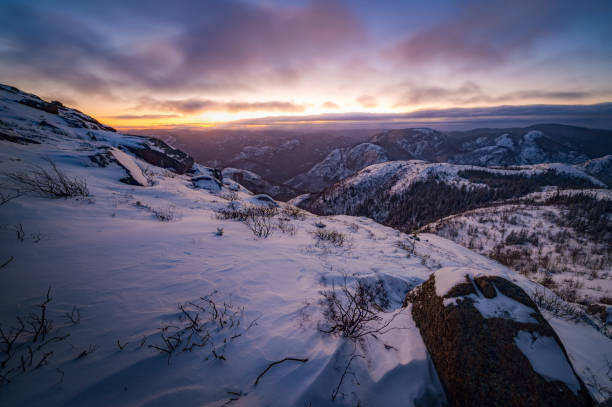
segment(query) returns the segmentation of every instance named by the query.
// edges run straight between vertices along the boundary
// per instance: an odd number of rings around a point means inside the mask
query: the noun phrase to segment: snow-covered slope
[[[239,183],[250,190],[250,192],[267,194],[276,199],[286,201],[298,195],[301,191],[295,189],[287,185],[282,184],[280,185],[272,183],[253,172],[248,170],[233,168],[223,168],[222,175]]]
[[[457,213],[495,200],[513,198],[551,186],[566,187],[605,187],[605,184],[585,172],[584,168],[563,164],[541,164],[500,169],[412,160],[413,161],[394,161],[372,165],[318,193],[300,197],[293,201],[301,207],[320,214],[344,214],[368,216],[380,222],[409,230],[453,213]]]
[[[146,162],[130,149],[156,143],[103,128],[71,127],[62,117],[17,103],[15,93],[0,91],[0,116],[3,132],[10,132],[13,141],[0,140],[0,169],[3,195],[16,191],[10,174],[37,174],[37,168],[48,169],[51,161],[69,181],[75,177],[86,182],[88,195],[62,200],[30,192],[0,205],[0,324],[7,341],[0,343],[0,356],[5,356],[0,367],[0,406],[134,406],[172,405],[195,406],[247,405],[251,406],[362,405],[443,405],[445,397],[409,309],[402,307],[404,294],[440,267],[462,267],[513,273],[503,266],[436,235],[422,234],[418,240],[368,219],[347,216],[319,217],[280,203],[275,205],[262,197],[254,197],[238,183],[220,176],[219,171],[195,164],[184,174]],[[322,292],[345,286],[349,289],[359,284],[377,287],[376,316],[390,323],[383,329],[356,342],[345,336],[322,333],[329,317]],[[560,335],[577,370],[597,399],[606,397],[592,383],[610,387],[605,361],[612,360],[608,339],[587,324],[567,321],[551,315],[550,321]],[[128,173],[105,153],[115,147],[129,157],[123,166],[148,178],[145,186],[120,182]],[[9,351],[10,336],[19,331],[19,317],[45,330],[36,339],[29,324]],[[511,277],[530,294],[539,286],[519,275]],[[259,226],[270,226],[268,238],[255,236]],[[240,221],[231,218],[240,213],[255,214]],[[46,323],[39,324],[42,309]]]
[[[612,154],[610,154],[605,156],[587,161],[579,165],[584,168],[585,172],[595,177],[605,183],[612,188]]]
[[[607,335],[612,336],[612,319],[608,320],[607,314],[612,312],[612,293],[612,197],[611,190],[569,190],[560,192],[535,193],[515,204],[482,208],[447,217],[422,228],[454,241],[470,249],[499,261],[533,280],[539,281],[570,302],[585,305],[585,309],[594,315],[593,319]]]
[[[319,191],[334,182],[341,180],[370,165],[388,161],[388,157],[386,151],[380,146],[370,143],[361,143],[351,148],[339,149],[335,149],[326,156],[324,160],[318,163],[307,172],[291,179],[285,183],[303,191],[315,192]]]
[[[580,164],[592,158],[592,163],[583,165],[593,169],[590,175],[601,176],[603,182],[611,182],[608,161],[605,157],[598,159],[601,155],[612,152],[612,131],[557,125],[537,125],[525,128],[497,129],[477,129],[468,131],[445,133],[428,128],[411,128],[386,131],[372,136],[368,143],[363,143],[351,148],[337,149],[333,151],[322,161],[315,165],[307,172],[300,174],[287,182],[305,191],[316,192],[359,171],[369,165],[392,160],[419,160],[483,166],[511,166],[549,163]],[[364,157],[357,160],[353,157]],[[368,152],[364,152],[366,145]]]

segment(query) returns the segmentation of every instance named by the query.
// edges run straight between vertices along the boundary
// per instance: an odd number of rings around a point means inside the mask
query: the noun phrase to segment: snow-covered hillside
[[[423,230],[434,233],[454,241],[465,247],[497,260],[518,272],[550,288],[567,301],[583,305],[585,309],[593,315],[593,319],[607,335],[612,336],[612,215],[612,194],[610,190],[569,190],[560,192],[533,193],[521,202],[510,205],[499,205],[469,211],[442,219],[424,227]]]
[[[612,171],[609,158],[600,156],[612,152],[612,132],[608,131],[560,125],[537,125],[526,128],[500,129],[477,129],[469,131],[444,133],[428,128],[413,128],[384,131],[371,137],[369,142],[359,144],[351,148],[337,149],[333,151],[323,160],[315,165],[307,172],[301,174],[285,182],[300,189],[310,192],[317,192],[328,186],[345,178],[372,164],[396,160],[421,160],[488,167],[495,166],[515,166],[548,163],[557,163],[582,165],[589,173],[607,184],[612,181]]]
[[[135,405],[234,406],[375,405],[443,405],[445,396],[409,307],[403,307],[405,293],[442,267],[466,267],[484,273],[503,273],[533,296],[543,287],[497,263],[443,238],[423,233],[418,240],[367,218],[346,216],[320,217],[250,192],[214,169],[191,163],[185,154],[153,139],[123,135],[81,116],[78,123],[64,116],[77,114],[66,107],[56,113],[19,103],[24,98],[38,99],[4,87],[0,91],[0,170],[3,201],[0,210],[0,406],[130,406]],[[607,373],[612,356],[609,339],[587,323],[568,320],[543,311],[566,348],[574,367],[596,400],[608,398],[612,383]],[[371,291],[374,334],[356,339],[327,331],[332,320],[327,303],[332,293],[350,292],[356,286]],[[27,190],[27,182],[50,173],[50,181],[83,187],[63,199],[38,187]],[[431,168],[423,163],[411,163],[421,172]],[[435,173],[455,179],[451,169]]]
[[[305,191],[315,192],[319,191],[332,183],[348,177],[361,169],[370,165],[388,161],[388,157],[386,151],[381,147],[375,144],[367,143],[362,143],[350,148],[340,149],[335,149],[326,156],[324,160],[318,163],[307,172],[299,175],[287,181],[286,184],[291,185],[298,189]]]
[[[604,183],[588,174],[583,167],[563,164],[540,164],[502,169],[411,160],[388,162],[372,165],[318,193],[298,197],[293,202],[301,207],[320,214],[347,214],[371,217],[380,222],[409,230],[453,213],[458,213],[496,200],[514,198],[549,187],[605,187]]]

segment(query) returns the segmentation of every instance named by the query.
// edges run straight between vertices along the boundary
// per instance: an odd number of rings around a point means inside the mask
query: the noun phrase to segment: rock
[[[608,307],[600,304],[590,304],[587,308],[587,313],[599,317],[600,321],[604,323],[607,321],[608,313]]]
[[[530,297],[519,287],[503,277],[482,275],[469,269],[443,268],[434,273],[428,280],[408,294],[406,301],[412,303],[412,314],[434,363],[451,406],[590,406],[594,404],[585,386],[572,368],[563,345],[552,328],[539,312]]]
[[[184,174],[192,169],[194,162],[192,157],[180,150],[173,148],[161,140],[151,137],[141,137],[146,140],[137,147],[130,145],[123,146],[137,157],[151,164],[162,168],[171,169],[179,174]]]
[[[58,110],[59,107],[62,106],[60,102],[53,102],[49,103],[42,100],[24,99],[18,102],[24,105],[44,111],[48,113],[57,115],[59,111]]]
[[[222,189],[223,183],[216,178],[212,176],[206,175],[201,175],[192,178],[191,180],[193,188],[198,189],[203,189],[207,190],[211,192],[218,192]]]
[[[100,152],[89,156],[90,161],[100,167],[103,168],[107,167],[109,164],[115,161],[111,154],[107,152]]]
[[[14,143],[25,145],[30,144],[40,144],[40,142],[28,138],[22,137],[18,135],[11,131],[12,135],[8,132],[0,131],[0,140],[3,140],[8,141]]]
[[[271,197],[265,194],[259,194],[251,197],[248,200],[251,204],[259,206],[278,207],[278,203],[274,201]]]

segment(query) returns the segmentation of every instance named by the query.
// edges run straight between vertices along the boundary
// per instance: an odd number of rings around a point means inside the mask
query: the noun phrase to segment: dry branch
[[[301,359],[299,358],[292,358],[288,357],[290,358],[285,358],[281,360],[270,363],[266,368],[257,378],[254,384],[256,386],[259,382],[262,377],[274,366],[282,363],[288,361],[295,361],[303,363],[305,363],[310,359],[306,358]]]

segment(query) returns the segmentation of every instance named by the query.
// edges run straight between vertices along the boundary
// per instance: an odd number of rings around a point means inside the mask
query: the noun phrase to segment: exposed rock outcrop
[[[161,140],[151,137],[143,137],[147,141],[141,144],[137,147],[130,145],[124,145],[130,152],[139,158],[151,164],[162,168],[171,169],[177,173],[184,174],[192,169],[194,162],[192,157],[180,150],[173,148]]]
[[[463,268],[443,268],[434,273],[427,281],[408,294],[406,301],[412,303],[412,314],[435,365],[451,406],[591,406],[593,402],[585,386],[576,374],[556,333],[542,316],[529,296],[517,285],[502,277]]]

